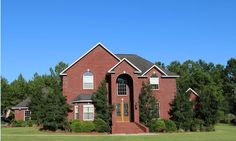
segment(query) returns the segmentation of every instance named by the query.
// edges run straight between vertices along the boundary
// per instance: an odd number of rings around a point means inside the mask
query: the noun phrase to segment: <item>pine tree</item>
[[[153,96],[150,85],[146,84],[143,81],[142,86],[141,93],[139,97],[139,107],[140,117],[140,121],[146,125],[146,126],[150,127],[150,124],[152,120],[159,117],[158,112],[157,101],[155,97]]]
[[[112,112],[113,108],[110,104],[109,106],[107,91],[106,85],[106,81],[104,80],[103,79],[95,94],[93,94],[92,99],[96,108],[95,109],[96,114],[96,118],[99,118],[103,120],[107,123],[108,126],[111,126],[112,118]],[[106,132],[108,132],[112,129],[110,128],[107,129],[110,130]]]
[[[217,92],[214,86],[206,86],[202,91],[200,94],[200,96],[198,104],[196,107],[195,111],[196,117],[203,120],[204,121],[204,125],[208,127],[210,126],[214,126],[217,123],[218,119],[218,113],[220,106],[219,104],[220,100],[218,95],[217,97]]]
[[[193,106],[193,102],[189,101],[189,95],[184,92],[178,92],[174,100],[170,105],[171,105],[171,109],[169,113],[171,117],[170,119],[174,121],[175,121],[177,128],[180,129],[189,130],[193,119],[194,119]]]

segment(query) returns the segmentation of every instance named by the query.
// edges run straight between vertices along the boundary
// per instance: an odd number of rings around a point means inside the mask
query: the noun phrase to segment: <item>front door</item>
[[[116,117],[118,122],[130,122],[130,109],[129,105],[130,106],[128,101],[124,101],[122,100],[121,102],[116,104]]]

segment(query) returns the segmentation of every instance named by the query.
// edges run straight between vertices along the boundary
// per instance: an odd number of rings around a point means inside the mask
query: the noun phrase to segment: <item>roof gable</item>
[[[132,67],[136,70],[134,73],[141,73],[143,72],[128,60],[129,59],[124,58],[121,60],[107,72],[110,73],[114,73],[114,69],[118,66],[123,62],[125,61]]]
[[[79,58],[70,65],[59,74],[62,75],[67,75],[66,72],[68,69],[69,69],[79,61],[91,52],[96,48],[100,46],[101,47],[110,54],[116,59],[119,61],[120,61],[120,58],[119,58],[109,50],[101,43],[100,42],[98,43],[92,47],[92,48]]]
[[[198,97],[199,97],[198,93],[191,88],[188,88],[188,90],[186,90],[186,93],[190,91],[191,92]]]

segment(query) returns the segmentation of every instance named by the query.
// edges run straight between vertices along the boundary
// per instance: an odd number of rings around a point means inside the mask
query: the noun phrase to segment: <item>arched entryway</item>
[[[131,76],[127,74],[122,74],[118,76],[116,80],[117,96],[116,112],[116,116],[117,122],[133,122],[134,120],[134,103],[133,86],[133,80]]]

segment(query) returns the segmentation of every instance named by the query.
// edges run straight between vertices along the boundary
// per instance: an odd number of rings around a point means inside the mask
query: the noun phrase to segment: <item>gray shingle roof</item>
[[[84,101],[88,101],[92,100],[92,94],[81,94],[77,96],[76,96],[73,101],[73,102],[77,101],[75,102]]]
[[[135,54],[114,54],[121,59],[125,58],[128,59],[128,60],[142,71],[142,75],[144,73],[154,65],[153,63]],[[159,66],[158,67],[167,74],[171,76],[172,75],[177,75],[164,69]]]
[[[14,107],[14,108],[27,107],[28,107],[31,102],[31,100],[32,99],[28,98],[24,100],[15,106]]]

